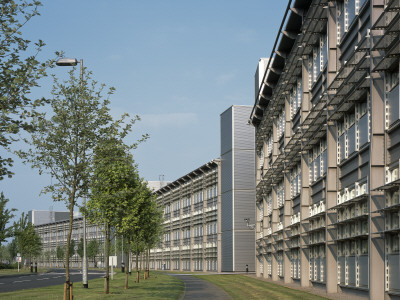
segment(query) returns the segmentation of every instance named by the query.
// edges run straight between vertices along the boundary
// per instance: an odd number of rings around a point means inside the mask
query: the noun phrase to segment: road
[[[49,272],[45,273],[18,275],[0,276],[0,293],[5,292],[9,292],[27,289],[35,288],[44,287],[61,284],[65,283],[65,269],[54,269]],[[74,270],[70,270],[70,277],[75,286],[76,284],[82,285],[82,274],[80,270],[72,269]],[[97,271],[89,270],[88,275],[88,280],[101,277],[105,275],[104,271]],[[89,284],[90,287],[90,281]]]

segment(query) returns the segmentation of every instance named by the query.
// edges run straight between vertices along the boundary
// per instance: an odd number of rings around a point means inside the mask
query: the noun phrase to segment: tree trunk
[[[150,277],[150,246],[147,251],[148,251],[148,277]]]
[[[109,294],[109,264],[110,244],[110,225],[107,223],[106,222],[105,229],[105,267],[106,272],[104,286],[104,290],[105,294]]]
[[[70,282],[69,261],[69,248],[71,241],[72,231],[73,217],[74,199],[72,196],[70,200],[69,213],[69,225],[67,238],[66,253],[66,271],[64,295],[64,300],[68,300],[72,298],[70,294]],[[75,194],[75,190],[73,188],[73,194]]]
[[[125,252],[128,262],[125,268],[125,285],[124,289],[128,289],[129,287],[128,288],[129,271],[129,267],[130,259],[129,261],[130,245],[130,241],[131,240],[127,239],[128,243],[128,246],[126,252]]]
[[[149,261],[149,251],[151,250],[147,249],[146,250],[146,280],[149,276],[149,268],[150,270]]]
[[[139,273],[138,258],[138,244],[136,244],[136,275],[137,273],[136,278],[136,282],[139,283]]]

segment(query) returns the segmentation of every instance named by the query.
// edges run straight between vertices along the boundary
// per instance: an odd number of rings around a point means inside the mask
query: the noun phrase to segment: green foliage
[[[92,259],[93,262],[95,262],[95,259],[98,254],[100,250],[101,244],[97,239],[93,239],[89,241],[87,245],[87,257],[91,259]]]
[[[34,227],[28,220],[28,216],[23,213],[18,221],[14,225],[15,231],[14,233],[18,252],[20,252],[22,257],[29,258],[31,259],[40,255],[42,247],[40,236],[35,232]]]
[[[64,247],[60,246],[57,246],[56,251],[56,256],[58,260],[63,260],[65,256],[65,252]]]
[[[43,252],[43,256],[45,260],[45,261],[50,262],[51,255],[51,251],[49,250],[47,250]]]
[[[9,237],[13,236],[13,226],[6,226],[9,222],[14,216],[13,212],[18,211],[14,208],[10,209],[6,209],[6,205],[9,200],[5,198],[3,192],[1,192],[0,197],[0,245],[1,247],[1,243],[5,241]]]
[[[114,133],[106,138],[101,140],[95,149],[93,162],[94,166],[93,174],[91,184],[91,195],[90,199],[87,203],[85,213],[91,223],[104,224],[105,232],[105,258],[106,270],[105,293],[109,293],[108,284],[109,272],[108,259],[110,253],[111,227],[120,229],[122,217],[128,213],[134,213],[133,206],[129,204],[134,197],[137,188],[139,184],[139,176],[131,154],[129,152],[130,147],[126,146],[122,141],[123,140]]]
[[[83,256],[84,248],[84,244],[83,237],[82,239],[81,237],[79,242],[77,251],[76,251],[77,253],[80,257],[81,259]]]
[[[12,261],[17,255],[18,251],[18,249],[17,240],[15,238],[8,244],[7,245],[7,250],[8,254]]]
[[[46,103],[46,99],[30,99],[29,96],[31,89],[38,86],[38,81],[44,76],[46,76],[46,68],[51,66],[51,61],[44,63],[38,61],[37,56],[45,44],[40,40],[32,45],[31,41],[23,38],[21,30],[25,24],[29,22],[33,17],[39,15],[38,8],[41,4],[39,1],[33,0],[2,0],[1,4],[0,33],[0,105],[1,112],[0,121],[0,147],[8,150],[10,144],[16,140],[18,132],[22,130],[32,131],[32,127],[28,119],[36,115],[35,108]],[[12,159],[8,157],[0,156],[0,181],[6,176],[11,177],[13,173],[9,170],[13,163]]]
[[[74,250],[75,246],[75,240],[71,240],[69,247],[69,251],[68,254],[69,252],[69,257],[72,258],[75,253],[75,248]]]
[[[99,85],[91,79],[91,73],[84,70],[83,78],[77,78],[74,74],[75,68],[69,72],[69,79],[62,82],[53,76],[54,82],[52,92],[52,97],[50,101],[52,112],[48,114],[44,112],[34,118],[32,125],[35,129],[32,133],[30,139],[24,139],[30,147],[27,151],[18,151],[17,153],[25,162],[38,169],[40,174],[47,171],[54,179],[52,183],[44,188],[42,192],[51,194],[54,201],[64,201],[70,212],[70,220],[67,239],[66,258],[66,281],[70,281],[69,270],[69,257],[72,229],[73,211],[78,199],[87,195],[89,178],[91,173],[93,153],[94,147],[107,135],[111,132],[117,132],[121,131],[121,135],[126,135],[136,118],[123,127],[127,114],[114,123],[109,111],[109,97],[115,89],[110,88],[108,92],[104,92],[105,86]]]

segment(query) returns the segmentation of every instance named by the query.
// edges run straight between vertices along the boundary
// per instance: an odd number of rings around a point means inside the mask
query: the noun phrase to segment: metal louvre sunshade
[[[373,72],[381,71],[385,71],[389,67],[395,62],[399,59],[400,55],[400,38],[399,38],[383,57],[381,61],[379,61],[373,70]]]
[[[392,47],[392,43],[399,39],[400,25],[400,14],[397,14],[397,15],[391,23],[390,25],[385,32],[385,34],[378,39],[380,40],[377,41],[372,49],[372,51],[379,50],[386,50]]]

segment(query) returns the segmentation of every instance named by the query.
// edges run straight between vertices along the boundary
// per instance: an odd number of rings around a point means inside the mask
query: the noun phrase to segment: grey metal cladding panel
[[[397,128],[395,129],[389,133],[389,144],[388,146],[389,148],[395,145],[400,143],[400,128]]]
[[[365,164],[363,163],[369,162],[370,158],[370,150],[368,149],[364,151],[360,154],[360,164]]]
[[[360,179],[365,177],[369,175],[369,164],[370,163],[366,164],[361,167],[360,168]]]
[[[232,158],[232,153],[231,151],[221,156],[221,193],[232,190],[233,179],[232,166],[233,165]]]
[[[389,124],[391,124],[399,119],[399,85],[397,85],[393,90],[388,93],[387,94],[387,100],[389,108]]]
[[[252,150],[240,150],[234,152],[234,158],[233,156],[234,162],[234,189],[255,189],[255,152]]]
[[[312,195],[311,197],[312,199],[312,203],[314,204],[320,202],[323,198],[323,192],[321,189],[321,191],[317,193]]]
[[[238,149],[255,149],[255,131],[254,127],[248,124],[248,120],[251,112],[252,107],[238,106],[234,106],[233,126],[234,130],[234,135],[233,148]]]
[[[365,114],[359,121],[359,143],[360,147],[367,143],[368,141],[368,129],[369,131],[368,124],[368,114]]]
[[[222,232],[221,237],[221,266],[222,270],[220,271],[233,271],[233,238],[232,231],[228,231],[226,232]]]
[[[342,165],[341,168],[341,176],[345,176],[347,174],[352,172],[356,169],[357,169],[359,165],[358,162],[358,156],[354,156],[352,159],[347,161],[346,164]]]
[[[246,271],[246,263],[248,266],[250,271],[255,271],[255,232],[252,230],[245,231],[235,232],[235,246],[234,244],[235,252],[235,271]]]
[[[324,188],[323,182],[322,180],[317,183],[313,185],[311,193],[312,191],[312,194],[314,194],[320,191]]]
[[[341,187],[344,188],[355,183],[359,178],[358,177],[358,171],[356,168],[353,172],[349,173],[345,176],[340,179],[341,183]]]
[[[232,107],[227,110],[221,114],[220,121],[220,127],[221,133],[220,131],[221,141],[221,155],[222,155],[231,149],[232,149]]]
[[[250,223],[254,225],[255,219],[255,200],[256,194],[254,189],[252,190],[244,191],[240,191],[234,190],[234,226],[235,230],[238,229],[244,229],[242,230],[248,229],[245,221],[243,220],[246,218],[250,218]]]
[[[393,163],[398,161],[400,158],[400,144],[397,144],[397,145],[393,147],[388,151],[389,153],[389,163]]]
[[[221,196],[221,231],[223,232],[228,230],[232,230],[233,224],[233,214],[232,195],[232,191],[228,191],[230,192],[223,193]]]

